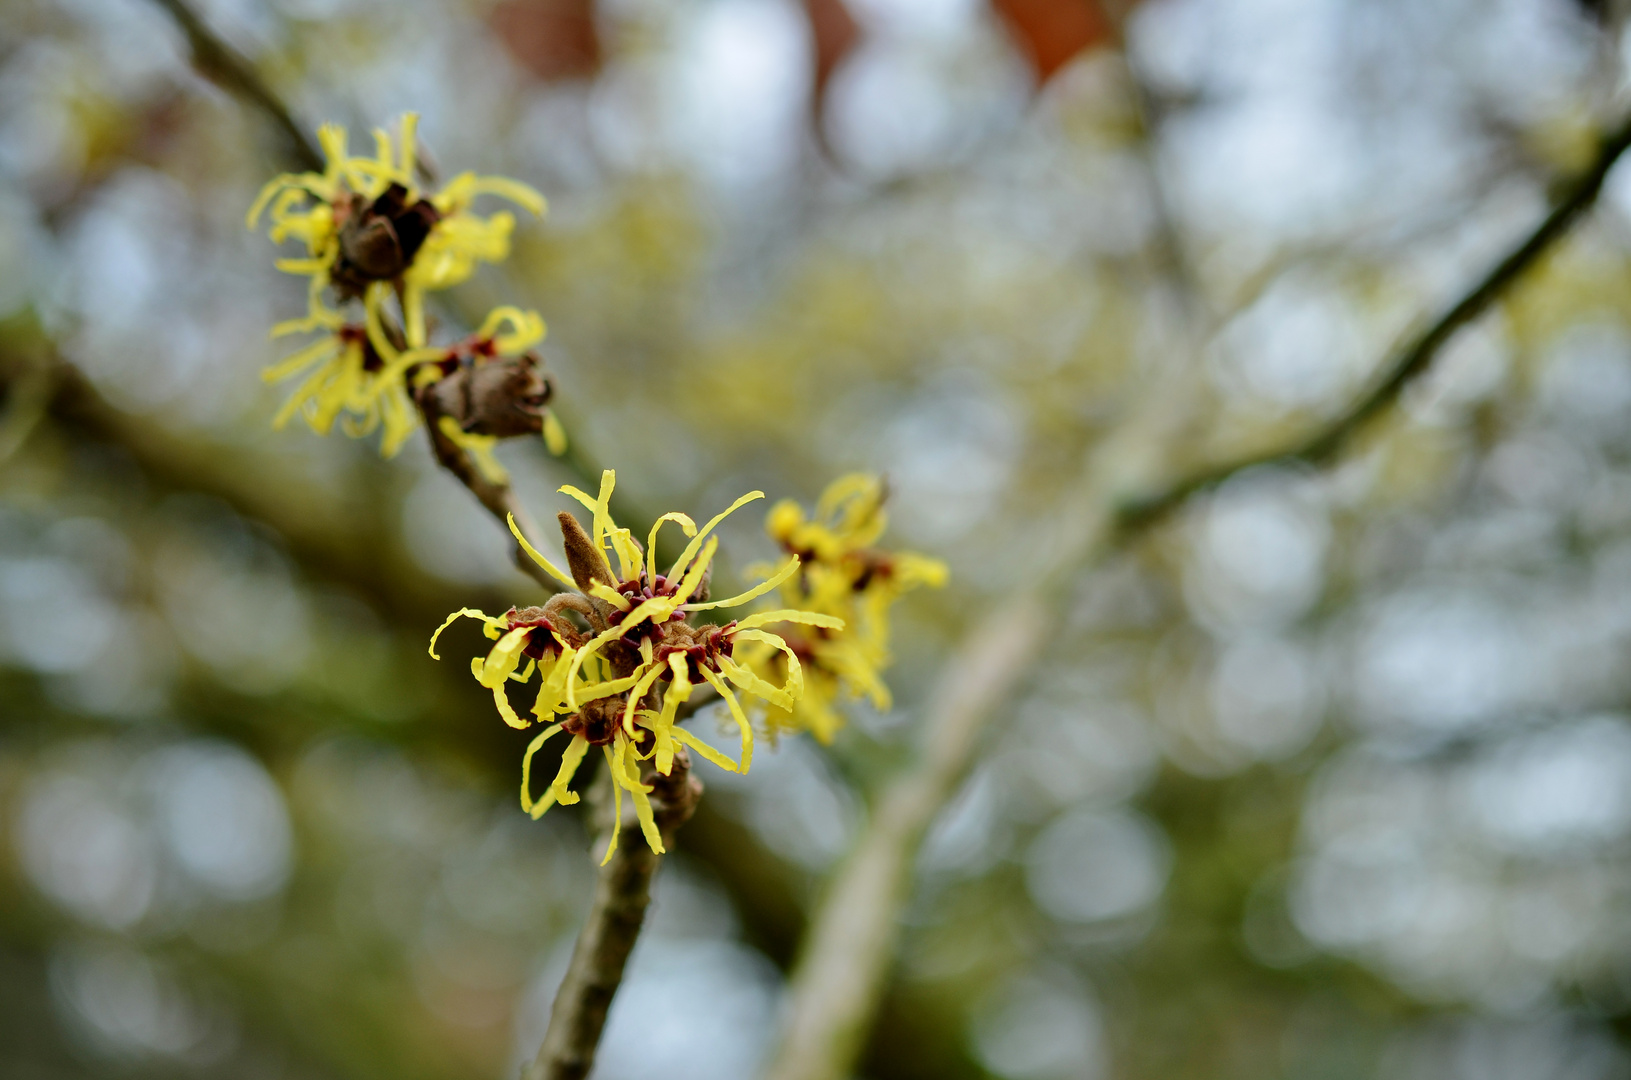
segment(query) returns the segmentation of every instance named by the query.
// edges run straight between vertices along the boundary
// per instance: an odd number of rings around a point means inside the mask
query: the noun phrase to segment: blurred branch
[[[1421,373],[1456,332],[1484,311],[1556,242],[1594,201],[1610,168],[1631,145],[1630,120],[1603,140],[1594,164],[1572,184],[1536,230],[1426,329],[1403,345],[1378,384],[1329,425],[1297,444],[1215,467],[1129,502],[1124,496],[1131,483],[1159,466],[1188,422],[1186,371],[1168,371],[1152,383],[1131,422],[1096,454],[1085,482],[1057,517],[1057,552],[1039,559],[1031,587],[980,623],[942,670],[929,710],[918,764],[887,784],[867,830],[830,883],[807,934],[790,989],[788,1018],[767,1074],[768,1080],[842,1080],[850,1074],[871,1023],[893,959],[911,867],[929,825],[969,772],[987,721],[1036,665],[1074,574],[1155,523],[1166,511],[1243,470],[1282,460],[1327,461],[1367,422],[1393,402],[1410,379]]]
[[[377,523],[377,515],[365,513],[366,501],[360,492],[349,489],[331,496],[267,478],[273,475],[255,455],[218,445],[202,446],[114,408],[71,364],[53,354],[52,392],[45,410],[54,423],[89,441],[116,446],[130,457],[145,475],[162,488],[192,491],[221,499],[241,515],[264,523],[279,534],[295,558],[316,577],[337,581],[356,591],[383,612],[416,624],[438,619],[459,599],[407,561],[396,557],[396,548]],[[0,356],[0,388],[9,396],[14,390],[4,356]]]
[[[1631,121],[1630,117],[1601,141],[1594,163],[1564,188],[1563,194],[1537,228],[1486,273],[1484,277],[1429,325],[1405,341],[1381,369],[1382,375],[1371,388],[1332,421],[1293,445],[1273,448],[1201,470],[1153,494],[1125,504],[1118,512],[1122,529],[1134,529],[1156,520],[1194,494],[1215,486],[1242,471],[1264,465],[1295,462],[1322,463],[1336,455],[1364,425],[1394,403],[1408,382],[1423,372],[1458,331],[1478,318],[1554,245],[1595,202],[1612,167],[1631,146]]]
[[[1168,275],[1177,289],[1191,333],[1201,330],[1210,319],[1210,307],[1180,229],[1171,194],[1161,166],[1158,134],[1168,112],[1161,99],[1153,90],[1126,38],[1127,21],[1137,0],[1098,0],[1096,5],[1105,20],[1125,70],[1129,101],[1137,121],[1137,156],[1146,175],[1155,225],[1152,248],[1157,267]]]
[[[522,1072],[522,1080],[581,1080],[590,1073],[607,1014],[649,906],[651,883],[661,860],[637,834],[619,845],[610,862],[600,870],[591,908],[554,1001],[548,1028],[535,1060]],[[672,845],[675,832],[694,812],[703,790],[700,781],[691,775],[689,756],[682,746],[676,753],[671,774],[665,777],[649,768],[641,781],[652,786],[653,809],[666,846]]]
[[[32,358],[20,373],[6,372],[0,376],[0,386],[4,391],[4,408],[0,415],[0,466],[6,463],[27,441],[40,422],[47,414],[55,391],[58,376],[49,359]]]
[[[262,112],[278,131],[288,157],[302,170],[320,172],[324,169],[323,158],[315,144],[295,120],[286,105],[266,84],[243,55],[212,31],[186,0],[151,0],[167,12],[187,38],[195,68],[206,78]]]
[[[1011,677],[1040,646],[1049,615],[1039,597],[1029,594],[983,625],[980,633],[967,639],[946,667],[947,673],[928,709],[930,731],[920,763],[889,785],[871,815],[871,824],[825,894],[805,942],[804,953],[794,976],[780,1048],[767,1075],[772,1080],[809,1080],[847,1077],[863,1046],[882,991],[897,932],[897,915],[906,901],[914,856],[930,824],[961,782],[977,746],[989,706],[1009,689]]]

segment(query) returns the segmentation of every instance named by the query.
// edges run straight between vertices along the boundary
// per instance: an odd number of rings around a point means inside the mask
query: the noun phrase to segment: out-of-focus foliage
[[[608,1031],[598,1076],[751,1077],[800,931],[823,876],[866,820],[874,783],[906,756],[939,660],[1026,571],[1052,511],[1149,372],[1181,365],[1204,401],[1180,436],[1191,461],[1275,441],[1340,408],[1403,325],[1452,294],[1530,224],[1621,102],[1623,39],[1564,0],[1148,0],[1130,17],[1127,54],[1080,55],[1034,95],[1035,74],[1000,14],[975,0],[851,0],[857,26],[813,108],[816,53],[805,6],[790,0],[602,0],[561,63],[515,25],[529,5],[435,0],[220,0],[201,9],[309,122],[383,123],[412,108],[438,167],[518,177],[550,197],[550,218],[517,228],[515,258],[436,300],[435,318],[460,329],[515,298],[541,312],[575,465],[531,445],[500,450],[525,500],[540,516],[568,506],[554,488],[615,466],[622,515],[710,514],[752,487],[809,504],[836,474],[887,472],[894,544],[945,558],[951,584],[914,593],[896,609],[892,712],[859,708],[830,749],[787,738],[744,778],[707,769],[708,797],[661,876],[658,901]],[[532,822],[516,808],[512,776],[524,744],[459,668],[428,660],[424,640],[448,610],[536,602],[496,526],[415,440],[389,464],[366,446],[268,428],[280,396],[257,375],[278,354],[263,328],[304,308],[300,284],[274,274],[242,214],[277,162],[263,123],[188,69],[182,39],[157,8],[132,0],[10,0],[0,15],[0,754],[0,1060],[17,1076],[507,1077],[536,1042],[592,879],[588,837],[570,810]],[[904,953],[863,1072],[870,1077],[1140,1078],[1327,1077],[1602,1080],[1626,1075],[1631,991],[1631,318],[1631,178],[1620,171],[1597,212],[1331,472],[1250,474],[1195,502],[1127,555],[1077,581],[1039,673],[996,721],[981,766],[933,832],[917,877]],[[724,524],[720,582],[776,550],[742,513]],[[485,645],[468,625],[443,638],[456,656]]]

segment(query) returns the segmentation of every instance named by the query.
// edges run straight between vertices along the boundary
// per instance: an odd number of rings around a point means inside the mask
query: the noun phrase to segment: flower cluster
[[[891,663],[889,609],[904,593],[921,585],[942,586],[948,573],[943,562],[916,553],[883,551],[873,547],[887,528],[885,484],[876,477],[853,473],[835,480],[822,495],[811,517],[793,500],[784,500],[771,509],[766,522],[767,533],[802,565],[780,585],[782,602],[789,607],[824,614],[844,623],[841,631],[813,622],[784,636],[788,651],[758,649],[745,660],[763,679],[779,679],[793,656],[801,662],[806,692],[794,703],[766,702],[766,716],[772,729],[808,730],[821,742],[829,742],[844,721],[834,706],[841,697],[867,697],[879,710],[891,707],[891,694],[880,673]]]
[[[345,129],[331,124],[320,128],[319,141],[328,163],[322,173],[283,174],[266,185],[247,215],[251,229],[266,215],[273,242],[300,241],[305,256],[278,260],[278,269],[308,277],[308,313],[273,327],[273,336],[317,332],[321,337],[263,373],[270,383],[298,377],[302,380],[273,423],[279,427],[300,414],[315,431],[326,434],[339,417],[347,434],[362,437],[382,428],[382,453],[392,456],[419,424],[420,394],[461,370],[469,382],[482,367],[497,363],[507,376],[517,368],[541,369],[537,356],[525,351],[544,336],[538,315],[500,307],[475,336],[449,347],[430,347],[424,296],[466,281],[480,262],[497,263],[508,256],[515,218],[505,210],[482,216],[472,210],[476,198],[487,195],[505,198],[538,216],[546,209],[542,196],[512,179],[461,174],[434,193],[420,189],[415,116],[404,116],[397,139],[376,129],[374,156],[352,156]],[[482,440],[503,436],[481,430],[482,418],[442,410],[437,425],[491,475],[494,466]],[[547,409],[545,391],[520,429],[503,434],[543,432],[555,453],[564,450],[564,433]],[[355,302],[361,316],[345,313]],[[324,302],[329,293],[339,306]],[[507,322],[509,333],[496,333]]]
[[[542,606],[513,607],[496,617],[468,607],[453,613],[430,638],[431,657],[442,632],[460,618],[478,619],[493,645],[470,666],[506,723],[518,730],[543,725],[523,757],[520,802],[533,817],[580,799],[570,787],[591,747],[600,747],[609,771],[619,822],[625,793],[653,852],[665,850],[650,795],[688,751],[742,773],[752,764],[755,718],[771,730],[808,730],[825,743],[842,723],[835,706],[841,697],[867,696],[880,708],[888,708],[889,609],[904,592],[923,584],[942,585],[947,569],[935,559],[874,548],[886,526],[883,483],[865,475],[844,476],[825,491],[812,517],[790,500],[771,509],[766,528],[788,555],[753,587],[728,599],[709,599],[719,522],[764,493],[752,491],[700,527],[685,513],[664,513],[641,543],[610,514],[615,474],[608,469],[595,496],[570,486],[560,488],[591,514],[587,530],[571,512],[558,514],[567,569],[559,569],[508,519],[518,547],[563,589]],[[406,115],[396,137],[376,129],[373,156],[352,156],[344,128],[326,124],[318,134],[327,165],[321,173],[283,174],[266,185],[247,215],[251,229],[265,216],[273,242],[299,241],[305,254],[277,261],[278,268],[308,278],[306,314],[273,327],[273,336],[304,332],[318,337],[264,373],[268,382],[300,381],[273,421],[279,428],[298,415],[321,434],[339,424],[352,437],[381,432],[382,453],[392,456],[423,421],[438,459],[498,513],[507,505],[507,476],[492,451],[498,439],[541,433],[553,454],[565,452],[565,434],[548,407],[554,391],[534,350],[546,331],[539,314],[509,306],[495,308],[472,334],[432,344],[425,294],[460,284],[481,264],[505,260],[516,219],[505,210],[482,216],[472,209],[478,196],[497,196],[542,215],[543,197],[516,181],[464,173],[434,192],[421,189],[414,114]],[[736,762],[680,726],[695,705],[714,694],[724,703],[741,739]],[[569,735],[556,776],[536,799],[531,776],[533,759],[550,738]],[[703,612],[740,607],[778,590],[783,606],[720,623],[699,620]],[[657,568],[658,535],[667,524],[679,528],[687,542],[665,573]],[[537,679],[532,704],[518,710],[510,695]],[[618,846],[615,829],[605,858]]]
[[[751,491],[699,528],[685,513],[664,513],[653,526],[643,547],[628,529],[617,526],[608,507],[616,476],[608,469],[595,498],[572,486],[560,488],[591,512],[588,531],[568,512],[559,515],[568,573],[537,551],[511,522],[517,543],[565,589],[541,607],[512,609],[496,617],[468,608],[453,613],[431,639],[432,657],[438,635],[461,616],[480,620],[495,643],[485,657],[472,660],[472,675],[492,692],[501,717],[514,728],[549,724],[530,744],[523,760],[521,806],[535,818],[557,803],[567,805],[579,799],[568,787],[590,747],[601,747],[608,766],[619,813],[624,792],[631,796],[644,836],[654,852],[664,850],[648,796],[652,788],[641,780],[641,762],[650,761],[656,774],[670,775],[678,746],[686,746],[724,768],[745,772],[751,764],[753,729],[738,692],[783,712],[794,709],[806,690],[802,663],[783,633],[762,629],[780,623],[838,634],[845,628],[841,616],[796,608],[763,611],[720,625],[690,621],[695,613],[744,605],[784,585],[802,569],[797,554],[753,588],[726,599],[709,599],[710,572],[719,541],[713,531],[728,515],[764,494]],[[739,764],[679,726],[680,710],[700,684],[722,697],[741,735]],[[530,770],[533,757],[550,738],[563,732],[571,736],[557,775],[541,798],[532,798]],[[655,548],[661,528],[674,523],[689,541],[665,573],[659,573]],[[782,658],[775,682],[741,659],[748,652],[768,651]],[[538,690],[527,717],[509,699],[510,683],[526,684],[537,674]],[[615,831],[605,858],[609,860],[618,840]]]

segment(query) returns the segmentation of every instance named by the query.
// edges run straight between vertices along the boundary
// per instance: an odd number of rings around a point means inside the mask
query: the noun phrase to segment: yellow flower
[[[787,634],[786,643],[806,667],[806,693],[791,709],[772,701],[767,712],[773,727],[809,730],[822,742],[829,742],[844,721],[834,706],[841,697],[867,696],[878,709],[890,708],[892,697],[880,673],[891,663],[889,609],[904,593],[921,585],[942,586],[948,572],[944,562],[913,553],[882,551],[872,547],[888,527],[883,505],[887,492],[880,478],[854,473],[834,481],[822,495],[811,517],[792,499],[776,504],[766,518],[767,533],[803,563],[801,572],[780,586],[785,605],[842,619],[846,628],[837,632],[820,626]],[[778,651],[759,650],[750,656],[751,665],[767,678],[776,678],[787,661]]]
[[[501,716],[513,727],[531,726],[509,703],[506,685],[540,675],[540,690],[531,711],[540,720],[568,713],[533,740],[523,761],[522,807],[536,818],[551,806],[578,800],[568,787],[590,746],[602,746],[620,806],[623,791],[630,794],[647,841],[657,853],[663,850],[638,764],[649,759],[655,772],[669,776],[678,745],[686,746],[723,768],[746,772],[751,762],[754,732],[736,691],[790,710],[804,691],[800,661],[781,636],[761,628],[776,623],[801,624],[841,632],[843,620],[816,612],[789,610],[766,611],[723,625],[691,624],[691,613],[746,604],[785,583],[800,568],[797,556],[760,584],[726,600],[707,600],[707,583],[718,541],[713,530],[732,512],[764,494],[748,493],[699,529],[689,515],[667,512],[653,525],[644,548],[609,513],[616,474],[607,469],[596,497],[570,486],[559,489],[589,508],[593,519],[587,532],[570,513],[559,514],[569,575],[534,548],[511,521],[512,532],[526,553],[566,588],[544,606],[493,617],[466,608],[451,615],[442,628],[461,617],[481,618],[495,644],[485,659],[473,661],[472,674],[492,692]],[[679,726],[678,709],[704,683],[723,697],[741,734],[740,766]],[[548,739],[563,731],[572,736],[559,773],[543,799],[531,799],[530,759]],[[784,662],[779,685],[761,677],[736,658],[739,643],[780,654]],[[655,550],[659,530],[669,521],[679,526],[689,542],[665,573],[658,573]],[[581,630],[567,613],[571,612],[587,625]]]
[[[328,434],[336,418],[343,417],[342,427],[352,437],[365,437],[383,426],[382,454],[392,457],[418,425],[419,417],[407,393],[399,373],[390,371],[384,359],[374,347],[364,326],[346,323],[335,313],[331,319],[316,318],[282,326],[279,331],[314,329],[313,321],[325,326],[323,336],[263,372],[263,378],[270,383],[304,375],[302,382],[272,420],[274,429],[281,429],[298,413],[317,434]]]
[[[276,382],[305,373],[305,379],[273,420],[274,428],[282,428],[295,413],[303,414],[314,431],[327,435],[336,417],[343,414],[346,433],[361,438],[384,426],[383,455],[392,457],[418,425],[421,416],[413,401],[428,385],[459,376],[448,391],[457,405],[472,402],[468,376],[477,368],[503,358],[522,357],[520,377],[535,383],[530,395],[509,387],[495,396],[511,414],[496,420],[487,416],[440,416],[442,432],[469,453],[486,475],[499,484],[508,479],[491,451],[499,436],[542,430],[549,442],[552,423],[563,442],[565,438],[547,405],[551,390],[548,380],[534,373],[542,363],[526,351],[544,337],[544,322],[537,314],[512,307],[497,307],[474,334],[453,345],[399,350],[376,317],[362,326],[346,323],[340,314],[317,305],[312,315],[277,325],[273,336],[322,329],[325,335],[262,373],[267,382]]]
[[[248,226],[254,229],[263,211],[269,215],[271,240],[279,243],[292,239],[305,243],[306,257],[278,260],[278,269],[310,276],[315,314],[316,295],[332,284],[341,300],[362,297],[373,318],[392,288],[399,290],[407,346],[425,345],[424,292],[448,288],[469,278],[478,262],[497,262],[507,257],[515,217],[506,211],[482,217],[470,211],[476,197],[487,194],[503,197],[540,216],[546,207],[543,198],[529,186],[504,178],[462,173],[436,193],[422,193],[416,178],[416,113],[405,114],[396,143],[381,129],[374,130],[375,154],[371,157],[351,156],[345,128],[328,123],[319,130],[319,141],[328,163],[323,173],[284,174],[266,184],[247,215]]]
[[[650,742],[649,732],[628,732],[620,722],[623,711],[622,697],[636,682],[635,677],[616,677],[604,657],[594,657],[588,663],[576,662],[584,637],[564,615],[564,606],[552,604],[554,611],[544,608],[513,609],[495,618],[475,609],[461,609],[448,617],[431,638],[430,656],[439,659],[433,649],[441,632],[462,616],[483,621],[486,635],[496,642],[485,658],[472,659],[471,670],[477,681],[491,690],[502,719],[512,728],[525,729],[533,723],[516,712],[505,693],[508,682],[527,683],[536,670],[541,684],[532,711],[539,717],[551,717],[565,710],[567,679],[573,679],[576,705],[569,719],[551,724],[530,743],[523,760],[520,796],[523,810],[536,819],[554,804],[571,805],[580,799],[568,786],[591,746],[601,747],[613,780],[619,821],[623,791],[630,792],[642,830],[655,852],[663,849],[648,796],[651,788],[639,782],[637,741]],[[531,761],[546,740],[563,731],[573,736],[554,781],[542,799],[531,798]],[[606,858],[615,850],[618,834],[615,830]]]

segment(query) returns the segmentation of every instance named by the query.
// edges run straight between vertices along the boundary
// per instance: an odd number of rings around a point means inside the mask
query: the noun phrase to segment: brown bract
[[[334,211],[339,233],[339,255],[329,277],[342,300],[361,296],[372,281],[394,281],[405,272],[432,229],[440,219],[440,213],[424,198],[409,202],[407,188],[400,184],[392,184],[369,205],[358,208],[362,197],[346,193],[336,200]]]
[[[593,746],[605,746],[611,744],[619,731],[626,702],[624,694],[587,702],[573,715],[563,722],[563,730],[569,734],[582,737]],[[651,733],[643,728],[637,728],[634,739],[637,749],[642,741],[651,739]]]
[[[558,610],[552,612],[546,607],[531,606],[523,609],[511,608],[506,615],[508,628],[530,627],[531,631],[522,650],[523,654],[535,660],[539,660],[560,655],[565,647],[576,647],[582,644],[583,637]]]
[[[362,353],[362,367],[364,372],[371,373],[378,372],[384,368],[385,362],[369,338],[365,326],[358,324],[345,324],[335,331],[336,338],[347,345],[354,344],[360,346]]]
[[[733,656],[736,624],[735,620],[725,625],[704,625],[696,626],[681,622],[664,626],[664,641],[656,648],[656,657],[662,663],[675,654],[683,655],[688,666],[688,676],[692,683],[701,683],[705,680],[701,673],[704,669],[720,674],[719,658]]]
[[[513,357],[474,358],[471,362],[459,363],[441,378],[418,391],[422,407],[438,415],[451,417],[462,431],[471,434],[504,438],[540,434],[544,425],[543,414],[553,394],[553,382],[544,374],[542,362],[533,352]]]

